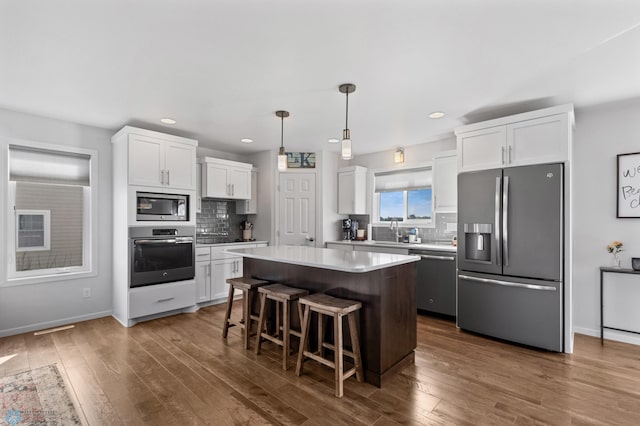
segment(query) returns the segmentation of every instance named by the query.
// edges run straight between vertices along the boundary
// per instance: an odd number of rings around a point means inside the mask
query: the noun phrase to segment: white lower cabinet
[[[230,278],[239,277],[243,275],[243,257],[234,255],[223,252],[227,249],[265,247],[267,243],[259,243],[255,244],[245,244],[239,245],[227,244],[223,246],[205,247],[196,247],[196,297],[197,303],[204,303],[208,302],[217,303],[223,303],[227,301],[229,287],[226,280]]]
[[[129,318],[137,318],[164,312],[185,308],[196,304],[194,298],[196,285],[194,280],[188,280],[179,282],[140,287],[134,288],[129,290]]]
[[[211,261],[211,300],[222,299],[226,299],[228,296],[229,286],[226,282],[227,279],[242,276],[242,263],[243,261],[241,257],[236,258],[216,260]]]

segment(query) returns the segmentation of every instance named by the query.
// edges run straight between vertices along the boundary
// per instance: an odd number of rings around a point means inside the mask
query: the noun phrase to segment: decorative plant
[[[620,252],[623,251],[622,246],[623,248],[623,244],[621,241],[615,240],[607,246],[607,251],[615,256]]]
[[[622,251],[623,251],[623,243],[620,241],[616,240],[608,244],[606,248],[609,253],[613,254],[614,258],[615,266],[619,266],[620,263],[618,257],[618,253]]]

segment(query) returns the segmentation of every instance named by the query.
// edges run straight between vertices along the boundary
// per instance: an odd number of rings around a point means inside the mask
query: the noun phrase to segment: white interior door
[[[279,201],[278,228],[280,245],[307,245],[307,237],[315,240],[316,218],[316,175],[312,173],[289,173],[285,172],[279,174]]]

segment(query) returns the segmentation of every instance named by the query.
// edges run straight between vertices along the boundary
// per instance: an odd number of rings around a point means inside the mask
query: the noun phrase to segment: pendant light
[[[283,123],[284,119],[290,115],[288,111],[279,110],[275,112],[276,116],[281,118],[281,145],[279,149],[278,159],[277,163],[277,167],[279,171],[285,171],[287,168],[287,156],[285,152],[285,149],[283,145]]]
[[[343,137],[341,145],[341,158],[344,160],[349,160],[353,159],[351,143],[350,131],[348,127],[348,99],[349,93],[355,92],[356,88],[355,84],[347,83],[339,86],[339,91],[346,94],[346,111],[345,128],[343,131]]]

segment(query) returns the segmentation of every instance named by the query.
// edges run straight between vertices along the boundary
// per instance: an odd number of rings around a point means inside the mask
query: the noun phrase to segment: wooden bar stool
[[[262,339],[266,339],[283,347],[283,369],[287,371],[290,346],[290,334],[301,338],[301,333],[290,328],[290,319],[291,303],[303,296],[308,295],[308,291],[279,284],[271,284],[257,288],[260,296],[260,312],[258,322],[256,346],[256,355],[260,354]],[[273,336],[264,330],[266,315],[265,316],[267,298],[276,302],[276,336]],[[282,326],[280,326],[279,313],[279,307],[281,302],[282,304]],[[300,320],[302,326],[302,309],[298,303],[298,312]],[[280,338],[280,331],[282,331],[282,338]]]
[[[304,313],[302,325],[302,334],[296,368],[296,375],[301,376],[304,358],[307,357],[333,368],[335,372],[335,397],[343,397],[343,382],[354,374],[360,383],[363,379],[363,371],[355,313],[363,306],[360,302],[336,298],[322,293],[318,293],[300,298],[299,303],[304,306]],[[305,349],[308,342],[310,318],[311,311],[318,313],[318,351],[313,353]],[[322,315],[332,316],[334,320],[334,345],[323,341],[323,320]],[[352,351],[343,350],[342,316],[347,315],[352,345]],[[344,373],[344,355],[351,357],[354,361],[355,367]],[[322,352],[323,347],[334,351],[334,361],[322,357]]]
[[[244,330],[244,341],[245,349],[249,349],[249,341],[251,325],[250,320],[258,321],[258,317],[251,314],[251,302],[257,288],[268,284],[268,281],[242,277],[226,279],[226,281],[229,285],[229,290],[222,337],[226,339],[228,332],[229,325],[237,325]],[[243,313],[241,321],[234,321],[231,317],[234,293],[235,289],[240,289],[243,293]]]

